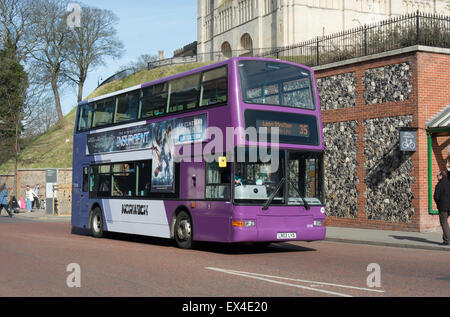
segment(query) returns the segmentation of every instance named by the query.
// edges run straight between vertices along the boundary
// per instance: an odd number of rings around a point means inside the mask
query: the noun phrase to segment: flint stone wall
[[[364,152],[366,157],[365,168],[366,172],[365,183],[367,187],[365,194],[367,201],[365,211],[368,219],[381,220],[402,223],[411,223],[414,210],[412,203],[414,196],[412,189],[414,178],[412,175],[413,165],[411,158],[411,154],[406,154],[399,151],[399,128],[409,126],[413,120],[412,116],[400,116],[396,117],[371,119],[364,121],[364,140],[366,145]]]
[[[350,122],[326,123],[323,130],[325,139],[325,178],[326,208],[328,216],[344,218],[356,218],[359,210],[358,199],[359,193],[356,186],[360,182],[357,175],[358,167],[357,159],[358,151],[357,147],[358,135],[358,121],[348,121]]]
[[[354,72],[350,73],[336,75],[323,78],[317,80],[318,87],[322,110],[342,109],[343,108],[355,107],[357,96],[356,88],[357,80]]]
[[[383,67],[366,70],[363,80],[365,88],[363,95],[366,105],[380,104],[382,103],[409,100],[412,89],[410,81],[412,74],[410,63],[406,62],[401,64],[396,64]]]

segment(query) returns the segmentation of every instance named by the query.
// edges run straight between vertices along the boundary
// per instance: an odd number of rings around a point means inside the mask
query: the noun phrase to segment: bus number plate
[[[296,233],[278,233],[277,235],[277,239],[279,240],[292,239],[296,239]]]

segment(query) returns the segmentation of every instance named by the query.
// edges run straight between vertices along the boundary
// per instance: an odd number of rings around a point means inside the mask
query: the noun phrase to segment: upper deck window
[[[142,120],[147,120],[162,116],[174,115],[180,112],[196,111],[200,107],[205,108],[226,105],[228,100],[228,75],[227,66],[220,66],[216,68],[207,70],[150,86],[125,93],[112,97],[110,96],[106,99],[96,101],[89,104],[80,105],[77,132],[84,132],[101,127],[112,126],[123,124],[129,124],[135,121]]]
[[[170,113],[183,111],[195,109],[199,102],[200,80],[200,73],[192,75],[173,80],[169,82],[170,88],[170,99],[168,112]]]
[[[143,89],[143,93],[141,101],[141,118],[149,118],[165,114],[165,112],[167,105],[167,98],[168,94],[167,87],[167,83],[165,83],[156,85]]]
[[[134,120],[136,120],[138,116],[139,100],[140,95],[140,91],[135,91],[118,96],[117,101],[117,108],[115,118],[115,123],[119,123]]]
[[[315,102],[313,84],[311,73],[305,69],[287,64],[263,61],[239,61],[239,70],[243,102],[250,104],[257,104],[289,107],[313,110],[315,109]]]
[[[93,128],[99,127],[111,124],[113,123],[114,105],[115,107],[114,99],[109,99],[111,100],[106,100],[100,101],[96,103],[94,109]]]
[[[92,104],[85,104],[80,106],[78,122],[78,131],[81,131],[80,132],[89,130],[92,126],[93,108]]]
[[[201,99],[201,107],[209,106],[214,105],[223,104],[227,102],[228,87],[227,72],[227,67],[221,67],[210,71],[204,72],[202,76]]]

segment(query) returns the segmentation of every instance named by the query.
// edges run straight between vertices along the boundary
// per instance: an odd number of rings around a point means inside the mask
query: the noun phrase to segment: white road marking
[[[320,292],[332,295],[347,297],[352,297],[351,295],[319,289],[313,287],[328,286],[351,289],[380,293],[384,293],[384,290],[377,290],[345,285],[313,281],[282,277],[262,274],[223,269],[210,267],[206,267],[206,269],[220,272],[235,275],[256,279],[281,285],[305,289],[313,291]],[[288,283],[272,280],[274,279],[292,281],[310,284],[310,287],[303,286],[295,284]]]
[[[339,296],[344,297],[352,297],[351,295],[323,290],[314,289],[314,288],[287,283],[273,280],[248,274],[242,273],[238,273],[238,271],[234,271],[224,270],[216,268],[211,268],[207,267],[206,269],[212,270],[228,274],[240,276],[259,280],[281,285],[304,289],[317,292],[325,293],[331,295]]]

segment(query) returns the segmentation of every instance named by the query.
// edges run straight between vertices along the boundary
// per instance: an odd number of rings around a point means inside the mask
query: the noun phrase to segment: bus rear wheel
[[[191,249],[193,245],[193,228],[192,221],[188,213],[182,210],[177,216],[174,231],[175,240],[179,248],[184,249]]]
[[[97,207],[93,210],[91,218],[91,225],[90,223],[91,231],[92,235],[96,238],[101,238],[104,236],[103,225],[103,217],[101,209]]]

